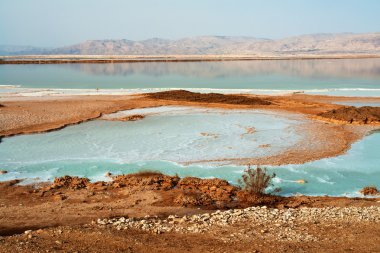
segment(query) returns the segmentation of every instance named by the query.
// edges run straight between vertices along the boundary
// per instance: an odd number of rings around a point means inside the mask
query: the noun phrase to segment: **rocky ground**
[[[249,223],[259,227],[262,226],[263,230],[255,231],[268,237],[271,236],[277,240],[294,241],[300,242],[305,241],[317,241],[318,238],[307,233],[307,231],[297,231],[301,224],[315,223],[314,224],[322,223],[351,222],[355,223],[363,221],[365,222],[380,223],[380,207],[347,207],[343,208],[329,207],[323,208],[275,209],[270,209],[265,206],[260,207],[251,207],[243,209],[232,209],[225,211],[218,211],[211,213],[207,213],[180,217],[176,215],[171,215],[164,219],[146,216],[144,219],[139,219],[124,217],[109,219],[98,219],[97,224],[104,226],[110,226],[119,230],[124,229],[139,229],[159,234],[167,232],[192,233],[203,233],[211,231],[221,227],[229,226],[233,224],[242,224]],[[226,238],[227,241],[232,241],[250,237],[250,233],[255,238],[257,235],[248,229],[243,231],[229,235],[230,238]]]
[[[23,233],[7,237],[0,237],[0,252],[148,252],[203,252],[376,252],[380,251],[380,207],[351,207],[339,208],[331,207],[321,208],[275,209],[263,206],[215,212],[181,217],[172,214],[166,218],[148,217],[141,219],[123,217],[108,219],[99,219],[91,224],[76,226],[31,230],[27,230]]]
[[[89,182],[87,178],[67,177],[58,178],[51,184],[19,186],[17,181],[0,183],[0,252],[150,252],[154,250],[158,252],[342,252],[380,252],[380,198],[356,198],[310,197],[305,196],[285,197],[273,196],[251,197],[246,191],[223,180],[215,179],[182,178],[151,172],[116,176],[109,182]]]

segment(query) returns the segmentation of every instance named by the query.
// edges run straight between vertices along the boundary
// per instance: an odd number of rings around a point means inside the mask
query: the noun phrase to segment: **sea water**
[[[72,175],[88,177],[92,180],[109,180],[105,175],[106,171],[116,174],[137,172],[143,170],[154,170],[173,175],[209,178],[217,177],[225,179],[234,184],[240,179],[246,168],[245,166],[225,165],[208,161],[222,158],[257,157],[275,154],[295,144],[303,136],[296,129],[304,120],[304,118],[267,112],[238,110],[224,111],[205,109],[192,109],[181,107],[164,107],[158,108],[141,109],[149,116],[140,121],[130,122],[106,121],[100,120],[84,123],[53,132],[4,138],[0,146],[0,169],[9,170],[8,174],[0,175],[0,180],[8,180],[18,178],[26,178],[26,183],[50,180],[57,176]],[[380,133],[376,132],[353,144],[347,153],[339,156],[306,163],[301,165],[267,166],[270,173],[275,173],[274,186],[282,188],[281,195],[303,194],[310,195],[359,196],[358,190],[370,184],[380,187]],[[132,114],[126,111],[107,116],[112,118]],[[255,132],[247,135],[247,127],[255,127]],[[270,148],[259,148],[263,144],[270,144]],[[304,184],[297,183],[298,180],[305,180]],[[132,113],[142,112],[137,110]]]
[[[136,90],[155,89],[174,88],[233,92],[234,89],[243,92],[250,91],[254,93],[265,94],[280,93],[284,91],[303,91],[311,94],[357,96],[380,96],[380,59],[322,59],[318,60],[269,60],[210,62],[160,62],[97,64],[64,64],[28,65],[0,65],[0,85],[16,85],[21,88],[60,89],[68,89],[101,90],[117,89]],[[19,92],[19,89],[9,88],[0,88],[0,92]]]

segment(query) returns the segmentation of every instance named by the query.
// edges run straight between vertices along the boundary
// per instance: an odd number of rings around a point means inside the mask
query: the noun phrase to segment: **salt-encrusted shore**
[[[212,93],[200,95],[192,92],[172,90],[163,92],[142,94],[122,95],[63,96],[19,97],[15,96],[11,99],[0,100],[0,126],[0,137],[49,131],[60,129],[66,126],[100,118],[104,115],[124,110],[140,108],[166,106],[199,106],[208,108],[233,109],[255,109],[275,111],[280,114],[284,112],[302,116],[309,119],[300,129],[306,136],[304,140],[297,145],[276,155],[255,159],[251,158],[222,160],[216,162],[222,162],[238,164],[270,164],[274,165],[303,163],[309,161],[338,155],[344,153],[350,148],[351,144],[364,136],[370,131],[379,128],[380,123],[373,120],[367,124],[351,124],[357,122],[340,122],[327,118],[317,116],[327,111],[336,110],[344,106],[329,103],[324,96],[313,96],[302,94],[284,95],[278,96],[256,95],[222,94],[216,95]],[[212,161],[193,161],[194,163],[201,162],[214,162]],[[324,102],[317,102],[323,97]],[[372,102],[377,98],[371,98]],[[141,119],[145,115],[140,115]]]

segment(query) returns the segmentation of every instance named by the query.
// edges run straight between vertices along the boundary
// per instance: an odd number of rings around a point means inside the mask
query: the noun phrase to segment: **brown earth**
[[[262,98],[258,97],[244,96],[240,95],[236,95],[213,93],[200,93],[192,92],[185,90],[175,90],[171,91],[167,91],[152,93],[145,95],[150,98],[163,100],[180,101],[192,102],[211,103],[233,104],[242,105],[268,105],[272,104],[271,102]]]
[[[98,218],[127,216],[132,217],[140,217],[156,215],[166,218],[169,214],[186,215],[208,212],[220,207],[217,202],[223,201],[237,207],[256,205],[264,205],[279,208],[322,207],[332,206],[345,207],[355,206],[359,207],[380,206],[380,198],[367,199],[336,197],[308,197],[304,196],[290,197],[264,196],[253,201],[242,197],[247,195],[237,187],[229,185],[227,181],[216,179],[180,178],[151,172],[117,176],[110,182],[99,182],[91,183],[86,179],[66,176],[55,180],[53,184],[19,186],[17,181],[0,183],[0,252],[62,252],[150,252],[153,248],[158,252],[179,252],[183,251],[196,252],[298,252],[302,251],[313,252],[334,252],[338,249],[354,252],[367,252],[379,250],[380,237],[374,235],[380,234],[379,226],[368,222],[354,223],[339,222],[332,224],[304,224],[297,228],[319,236],[323,234],[325,239],[317,242],[294,242],[278,241],[264,236],[260,239],[247,238],[233,243],[224,241],[233,233],[249,229],[265,231],[265,227],[254,227],[256,224],[236,224],[204,234],[184,234],[174,233],[154,234],[147,232],[132,230],[120,231],[108,228],[100,228],[94,225],[85,225]],[[200,201],[189,203],[186,198],[194,196]],[[34,230],[33,234],[23,232],[29,229]],[[230,197],[233,195],[238,196],[238,201]]]
[[[297,228],[301,231],[306,231],[310,234],[322,237],[321,241],[309,242],[278,241],[264,235],[262,239],[251,237],[232,242],[224,240],[242,231],[265,231],[263,227],[254,227],[254,224],[237,224],[224,229],[215,230],[210,233],[204,234],[195,233],[191,234],[172,233],[154,234],[138,230],[118,230],[111,228],[101,228],[91,225],[80,225],[41,229],[32,234],[23,234],[0,238],[0,252],[97,252],[101,253],[108,252],[166,252],[197,252],[253,252],[262,253],[285,252],[313,252],[317,253],[324,252],[350,252],[359,253],[380,251],[380,226],[368,222],[350,223],[339,222],[327,224],[305,224]]]
[[[177,176],[170,176],[154,172],[145,172],[141,173],[116,176],[109,182],[97,182],[91,183],[88,179],[68,176],[55,179],[52,185],[47,184],[19,186],[20,180],[16,180],[0,183],[0,235],[8,235],[22,232],[28,229],[36,229],[54,226],[83,224],[88,223],[97,218],[124,216],[137,217],[143,217],[147,215],[155,215],[164,216],[170,214],[176,214],[181,215],[207,212],[215,209],[244,208],[249,206],[264,205],[277,208],[319,207],[334,206],[380,206],[379,198],[366,199],[337,197],[309,197],[305,196],[287,197],[269,195],[253,196],[235,185],[230,185],[227,181],[218,179],[203,179],[187,177],[181,179]]]
[[[346,123],[353,124],[380,124],[380,107],[376,107],[364,106],[359,108],[350,106],[348,107],[343,107],[336,109],[330,110],[326,112],[320,113],[317,116],[331,120],[341,121]]]
[[[96,119],[105,114],[113,113],[122,110],[164,105],[162,103],[155,101],[137,98],[134,96],[77,96],[79,97],[59,98],[53,98],[45,97],[37,99],[30,99],[16,98],[16,100],[8,101],[4,102],[5,107],[0,108],[0,137],[16,135],[42,132],[59,129],[69,125],[76,124],[86,121]]]

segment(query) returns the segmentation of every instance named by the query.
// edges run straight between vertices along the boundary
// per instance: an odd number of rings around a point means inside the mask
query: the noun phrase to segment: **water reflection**
[[[104,64],[77,64],[61,65],[61,66],[94,75],[117,75],[121,76],[134,75],[144,75],[157,76],[170,75],[193,76],[212,78],[219,78],[231,76],[277,75],[296,76],[312,78],[329,78],[333,77],[344,78],[360,78],[380,80],[380,59],[344,59],[342,60],[272,60],[250,61],[235,61],[213,62],[176,62],[128,63]]]
[[[7,65],[0,65],[0,85],[19,85],[26,88],[74,88],[78,89],[87,88],[93,89],[98,88],[106,89],[135,88],[193,88],[236,89],[263,89],[296,90],[342,88],[380,89],[380,59],[355,59],[329,60],[271,60],[249,61],[199,62],[161,62],[139,63],[95,64]]]

